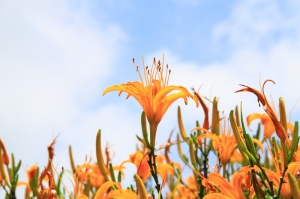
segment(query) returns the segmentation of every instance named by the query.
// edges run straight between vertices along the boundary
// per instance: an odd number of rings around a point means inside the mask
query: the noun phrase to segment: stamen
[[[164,83],[163,72],[163,67],[160,67],[159,70],[160,74],[159,72],[160,78],[160,82],[162,83],[162,87],[165,88],[165,83],[164,85],[165,81]]]
[[[152,66],[154,68],[156,72],[155,73],[154,79],[155,78],[158,76],[159,69],[160,70],[158,66],[154,65],[156,64],[154,62]]]
[[[150,69],[149,68],[147,72],[148,74],[148,81],[149,85],[151,85],[153,81],[153,76],[151,71],[152,71],[152,67],[150,71]],[[147,65],[147,67],[148,67],[148,66]]]
[[[159,79],[162,84],[163,89],[165,87],[163,73],[163,65],[161,65],[160,59],[158,62],[159,70],[160,73],[159,74],[160,78]]]
[[[152,81],[151,74],[150,76],[150,72],[151,71],[147,70],[147,74],[149,78],[147,79],[148,81],[147,80],[148,85],[151,85]]]
[[[150,74],[151,78],[151,82],[153,82],[154,77],[155,78],[154,74],[155,70],[155,66],[154,68],[152,65]]]
[[[151,82],[150,81],[149,73],[148,66],[146,66],[145,69],[144,74],[145,72],[145,79],[146,85],[150,85]]]
[[[144,87],[144,83],[141,75],[139,71],[138,66],[136,66],[136,71],[137,71],[140,78],[141,83],[142,81],[142,83]]]
[[[168,84],[169,79],[171,71],[170,69],[166,75],[165,85],[167,86]],[[167,66],[168,66],[168,65],[167,64]]]
[[[144,72],[145,83],[146,85],[145,86],[149,85],[148,84],[148,80],[147,76],[146,72],[147,74],[144,62],[144,56],[142,56],[142,61]]]

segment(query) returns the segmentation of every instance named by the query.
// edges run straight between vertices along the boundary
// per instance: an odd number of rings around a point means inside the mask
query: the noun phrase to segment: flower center
[[[143,67],[144,73],[142,77],[142,75],[139,70],[139,66],[136,65],[134,58],[133,57],[133,62],[135,66],[139,76],[142,84],[146,87],[149,86],[153,86],[155,81],[158,81],[160,84],[161,88],[164,88],[168,86],[168,83],[171,71],[172,70],[168,69],[168,63],[164,69],[164,54],[163,57],[162,62],[161,64],[160,59],[157,63],[155,58],[154,57],[152,65],[150,68],[144,64],[144,57],[142,57]]]

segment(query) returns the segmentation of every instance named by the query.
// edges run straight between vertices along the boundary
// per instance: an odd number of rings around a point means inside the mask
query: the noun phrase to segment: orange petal
[[[202,199],[235,199],[230,197],[220,194],[222,193],[211,193],[207,195]]]
[[[109,188],[110,188],[114,185],[119,189],[121,190],[121,185],[119,183],[110,181],[108,181],[104,183],[97,191],[95,195],[94,199],[103,199],[105,194]]]
[[[172,174],[172,175],[174,174],[174,170],[172,166],[168,164],[160,164],[158,165],[157,166],[157,172],[160,176],[162,179],[162,186],[165,186],[167,180],[168,174]]]

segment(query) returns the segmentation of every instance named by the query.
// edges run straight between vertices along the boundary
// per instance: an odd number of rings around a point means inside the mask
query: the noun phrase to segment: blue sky
[[[230,110],[242,101],[245,115],[255,111],[263,112],[254,95],[247,93],[233,94],[243,83],[259,89],[259,80],[272,79],[277,83],[266,85],[266,93],[273,98],[276,104],[280,95],[285,99],[288,112],[300,97],[299,62],[300,36],[300,15],[297,11],[300,5],[296,0],[283,3],[279,1],[181,1],[177,0],[151,2],[119,1],[111,0],[101,1],[64,1],[36,2],[30,1],[17,3],[6,1],[0,2],[0,136],[6,146],[9,153],[14,153],[16,158],[23,160],[21,173],[25,173],[26,168],[35,163],[42,167],[46,165],[47,159],[46,147],[58,133],[59,135],[55,149],[56,155],[53,163],[59,167],[69,168],[67,146],[72,145],[77,165],[83,163],[86,155],[95,157],[95,136],[98,129],[102,129],[104,143],[109,142],[115,154],[114,162],[118,163],[128,158],[128,154],[133,153],[137,142],[134,135],[140,133],[139,118],[142,110],[134,99],[125,100],[125,95],[118,98],[117,93],[108,93],[103,98],[102,93],[107,86],[138,80],[138,76],[132,63],[133,57],[140,66],[143,54],[146,64],[150,65],[154,56],[160,60],[163,54],[172,71],[170,84],[199,88],[202,95],[209,97],[219,96],[219,109],[228,115]],[[168,111],[158,129],[157,147],[166,142],[169,133],[173,128],[177,132],[176,114],[177,106],[181,106],[187,130],[192,129],[196,120],[203,121],[203,113],[201,109],[196,109],[192,101],[186,107],[182,101],[176,102]],[[296,121],[300,114],[299,104],[291,113],[291,121]],[[26,180],[25,175],[21,176],[21,180]],[[135,167],[128,166],[132,172]]]

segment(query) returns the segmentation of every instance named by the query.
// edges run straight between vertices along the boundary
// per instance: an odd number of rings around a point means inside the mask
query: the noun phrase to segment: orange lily
[[[143,154],[141,151],[137,150],[135,154],[131,154],[130,157],[130,159],[123,162],[122,163],[120,167],[125,163],[132,163],[136,165],[137,170],[137,174],[141,179],[144,183],[147,180],[150,175],[151,174],[149,165],[148,163],[149,157],[147,154]],[[156,158],[156,163],[158,163],[157,168],[157,173],[161,176],[162,180],[162,185],[164,186],[166,182],[167,178],[167,176],[169,173],[173,174],[173,168],[171,165],[162,163],[164,158],[163,156],[159,155],[157,155]]]
[[[2,153],[2,160],[3,164],[4,164],[8,166],[9,162],[9,157],[3,142],[1,138],[0,139],[0,149],[1,147],[0,153],[2,150],[3,155]],[[0,155],[1,157],[1,152]]]
[[[206,132],[205,134],[202,134],[198,136],[198,146],[201,146],[201,143],[202,139],[206,138],[210,138],[213,142],[213,144],[214,150],[218,151],[219,157],[221,161],[222,165],[226,165],[230,159],[237,145],[236,139],[235,138],[233,134],[231,134],[231,129],[229,129],[227,133],[223,131],[222,130],[222,134],[219,136],[216,135],[205,129],[197,127],[192,130],[193,131],[199,129],[197,130],[202,130]]]
[[[250,190],[250,192],[249,196],[252,197],[253,193],[254,195],[255,193],[253,189],[253,184],[251,180],[250,171],[254,168],[252,168],[248,166],[244,166],[237,172],[232,175],[231,181],[233,185],[236,189],[239,195],[242,196],[243,194],[243,190]],[[257,170],[258,172],[258,169],[255,165],[255,167]]]
[[[132,96],[137,100],[143,109],[150,125],[150,145],[153,147],[155,144],[155,139],[157,127],[170,105],[178,99],[182,97],[187,105],[187,98],[192,97],[198,106],[198,101],[185,87],[179,86],[169,86],[168,83],[171,70],[168,70],[168,65],[166,65],[166,71],[164,71],[164,63],[159,62],[161,61],[156,62],[155,57],[151,68],[143,66],[144,68],[144,80],[138,69],[138,65],[136,68],[140,78],[140,82],[129,82],[125,84],[116,85],[109,87],[103,91],[103,96],[108,92],[115,91],[119,91],[119,97],[123,91],[124,92],[128,93],[126,99]],[[179,91],[176,93],[169,94],[174,91]],[[134,65],[135,63],[133,59]]]
[[[292,194],[289,181],[288,178],[287,173],[291,173],[293,176],[297,176],[300,169],[300,162],[294,162],[290,163],[284,177],[284,183],[282,183],[282,185],[280,193],[284,198],[291,198]],[[282,173],[280,172],[274,172],[264,168],[265,171],[268,176],[269,180],[272,180],[275,187],[279,188],[280,180]],[[299,187],[300,183],[298,180],[298,185]]]
[[[234,134],[231,134],[231,128],[228,129],[226,134],[226,130],[225,128],[226,124],[224,124],[224,127],[221,135],[217,135],[211,132],[206,129],[199,127],[192,129],[192,131],[197,130],[202,130],[206,133],[198,136],[198,146],[202,147],[201,146],[201,143],[202,139],[206,138],[210,138],[213,142],[213,146],[215,151],[218,151],[220,160],[223,165],[226,165],[233,155],[237,144]],[[262,143],[258,141],[259,140],[253,138],[252,141],[259,145],[259,146],[263,153],[263,150]],[[238,157],[237,159],[240,159],[240,155],[236,153]]]
[[[35,175],[37,175],[38,166],[35,164],[33,165],[26,171],[28,179],[28,181],[31,181]]]
[[[35,163],[34,165],[33,165],[27,170],[26,170],[28,181],[29,182],[19,181],[17,184],[17,186],[22,186],[22,185],[26,186],[25,193],[25,198],[29,198],[29,195],[32,190],[31,191],[30,183],[33,179],[35,175],[39,174],[37,173],[38,167]]]
[[[151,173],[150,172],[150,168],[148,162],[149,158],[147,154],[143,154],[141,151],[137,150],[135,153],[130,155],[130,159],[126,161],[125,160],[122,164],[129,162],[135,164],[137,169],[137,174],[142,180],[144,183],[147,180]],[[122,165],[121,166],[122,168]]]
[[[93,165],[86,163],[80,166],[76,169],[76,173],[79,178],[80,182],[85,182],[90,181],[91,185],[94,187],[99,188],[105,181],[105,179],[103,175],[101,175],[100,168],[99,170],[98,165],[95,164]]]
[[[235,188],[236,187],[242,188],[237,190],[241,195],[242,193],[242,189],[245,189],[252,188],[249,172],[250,170],[254,169],[256,173],[261,173],[261,171],[257,166],[251,167],[246,166],[241,168],[239,172],[233,174],[232,178],[232,182]],[[280,193],[280,195],[284,197],[285,198],[291,198],[292,195],[291,186],[288,179],[287,173],[289,173],[294,176],[297,176],[300,169],[300,162],[293,162],[288,165],[288,168],[285,174]],[[282,172],[278,171],[275,172],[263,167],[263,169],[268,177],[269,180],[273,182],[273,189],[274,187],[276,192],[277,191],[280,185],[280,179],[282,175]],[[252,189],[250,189],[250,197],[254,194]],[[299,187],[300,183],[298,180],[298,185]],[[271,188],[269,187],[265,187],[269,189]],[[267,184],[268,186],[268,183],[264,183]]]
[[[260,92],[257,90],[251,87],[241,84],[240,85],[246,88],[244,88],[237,91],[235,92],[251,92],[255,94],[258,98],[258,102],[262,104],[266,113],[267,113],[272,121],[276,131],[277,136],[281,139],[279,140],[285,141],[287,138],[287,134],[283,126],[278,120],[276,115],[274,111],[267,100],[267,99],[264,92],[264,87],[267,82],[273,82],[274,84],[276,83],[272,80],[269,80],[269,79],[265,81],[262,87],[262,92]]]
[[[206,199],[211,198],[210,194],[212,194],[212,196],[219,196],[214,198],[226,198],[237,199],[241,199],[245,198],[245,197],[241,191],[237,191],[240,189],[240,186],[236,187],[237,186],[234,186],[230,183],[224,178],[219,174],[215,173],[211,173],[208,177],[207,179],[203,179],[202,182],[202,184],[206,189],[207,196],[203,197]]]
[[[269,138],[275,131],[275,128],[271,118],[266,114],[254,113],[247,116],[247,125],[250,129],[250,124],[253,120],[258,119],[260,119],[261,123],[264,127],[264,136],[265,138]],[[288,121],[287,126],[291,133],[292,131],[293,133],[294,125],[289,122]]]
[[[116,198],[133,199],[139,199],[139,198],[135,193],[130,190],[122,190],[120,183],[109,181],[107,181],[99,188],[95,195],[94,199],[107,199]],[[110,192],[106,193],[112,186],[115,186],[117,189],[109,191]]]
[[[187,186],[177,186],[177,190],[178,194],[174,195],[174,199],[196,199],[197,197],[198,192],[196,182],[193,174],[187,178]]]

